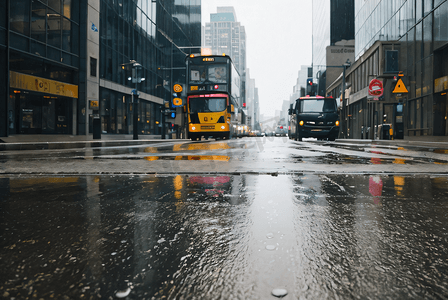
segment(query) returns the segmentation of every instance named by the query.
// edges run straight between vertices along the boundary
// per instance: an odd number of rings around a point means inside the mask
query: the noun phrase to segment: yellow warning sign
[[[400,78],[397,83],[393,91],[393,93],[408,93],[408,89],[407,91],[406,87],[401,78]]]

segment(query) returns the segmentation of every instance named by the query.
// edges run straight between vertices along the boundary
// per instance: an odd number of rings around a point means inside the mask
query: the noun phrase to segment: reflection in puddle
[[[306,299],[349,299],[353,297],[387,299],[413,298],[424,299],[430,295],[447,295],[446,273],[448,258],[446,235],[448,187],[448,177],[416,176],[310,175],[274,177],[249,175],[219,176],[95,176],[0,178],[2,242],[2,295],[18,299],[31,293],[30,298],[110,299],[127,294],[133,299],[181,299],[187,295],[194,295],[199,299],[238,298],[245,299],[267,299],[273,287],[291,280],[291,294]],[[278,278],[282,279],[271,286],[265,283]]]
[[[436,149],[435,148],[434,153],[443,154],[448,154],[448,150],[446,149]]]
[[[148,161],[167,160],[184,160],[203,161],[224,161],[226,162],[230,160],[230,156],[218,155],[196,155],[192,156],[147,156],[143,158]]]
[[[176,152],[183,151],[197,151],[201,150],[206,151],[223,150],[231,149],[233,148],[227,143],[221,142],[216,143],[192,143],[176,144],[172,146],[155,147],[151,146],[152,147],[146,147],[144,150],[145,153],[156,153],[170,151]]]

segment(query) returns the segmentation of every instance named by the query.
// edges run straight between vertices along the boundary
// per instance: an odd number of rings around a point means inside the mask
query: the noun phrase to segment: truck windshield
[[[336,105],[336,101],[333,99],[306,99],[308,100],[303,100],[301,101],[300,112],[335,112],[337,109]]]

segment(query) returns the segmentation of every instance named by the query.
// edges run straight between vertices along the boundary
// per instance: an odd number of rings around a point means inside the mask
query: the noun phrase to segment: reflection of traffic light
[[[313,91],[313,78],[308,78],[306,84],[306,91],[307,95],[311,95]]]

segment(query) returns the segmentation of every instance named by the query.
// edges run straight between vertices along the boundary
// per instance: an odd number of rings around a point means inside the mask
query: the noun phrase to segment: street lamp
[[[143,69],[141,65],[141,64],[140,64],[134,61],[132,63],[132,83],[135,83],[135,88],[132,92],[133,112],[133,138],[134,140],[138,140],[138,116],[139,98],[139,94],[137,86],[138,83],[141,83],[144,79],[141,74]]]

